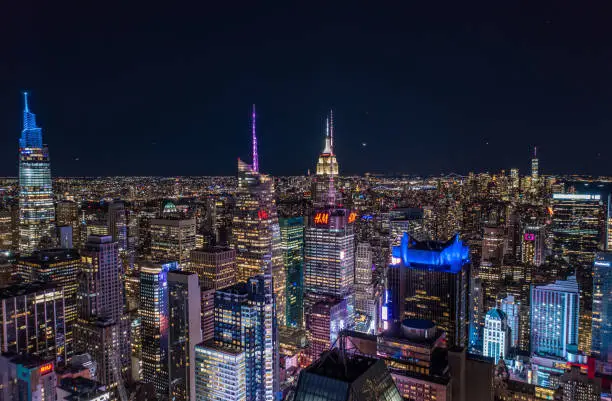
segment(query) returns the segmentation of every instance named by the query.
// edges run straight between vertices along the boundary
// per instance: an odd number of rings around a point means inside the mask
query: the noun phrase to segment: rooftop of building
[[[244,352],[240,349],[226,344],[221,344],[217,343],[213,340],[208,340],[195,345],[196,353],[200,349],[206,349],[226,354],[234,356],[239,355]]]
[[[213,254],[223,253],[233,251],[235,250],[231,248],[226,246],[204,246],[206,247],[194,249],[192,252],[212,253]]]
[[[30,354],[18,354],[10,352],[0,354],[2,357],[8,359],[12,363],[16,365],[21,365],[29,369],[35,368],[49,362],[37,356]]]
[[[79,260],[80,256],[79,252],[75,249],[57,248],[52,248],[48,249],[40,250],[34,252],[29,256],[20,257],[19,260],[24,262],[35,263],[43,263],[47,262],[51,263],[58,262],[73,260]]]
[[[57,288],[57,286],[50,282],[33,282],[27,283],[16,284],[0,289],[0,299],[6,299],[33,293],[41,291],[53,289]]]
[[[358,355],[343,355],[339,349],[335,348],[323,353],[320,358],[307,368],[305,370],[306,372],[345,382],[350,383],[354,381],[380,360]]]
[[[101,384],[93,380],[82,377],[78,377],[74,378],[65,378],[60,380],[58,387],[72,394],[64,400],[74,401],[83,400],[85,396],[89,399],[96,396],[100,396],[107,393],[103,388]]]

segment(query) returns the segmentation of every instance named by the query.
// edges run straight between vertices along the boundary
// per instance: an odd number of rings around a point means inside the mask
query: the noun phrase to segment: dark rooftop
[[[52,289],[57,287],[56,285],[50,282],[33,282],[31,283],[17,284],[7,287],[0,289],[0,299],[6,299],[33,293],[40,291]]]
[[[307,368],[305,370],[310,373],[345,382],[350,383],[358,378],[378,361],[378,359],[357,355],[345,356],[343,357],[338,349],[334,349],[323,353],[319,359]]]

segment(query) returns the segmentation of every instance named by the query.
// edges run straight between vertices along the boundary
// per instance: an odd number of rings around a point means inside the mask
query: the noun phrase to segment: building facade
[[[285,325],[292,327],[303,327],[304,321],[303,301],[304,295],[304,221],[304,217],[293,217],[291,218],[279,218],[279,222],[281,237],[281,246],[283,254],[283,261],[286,272],[286,320]]]

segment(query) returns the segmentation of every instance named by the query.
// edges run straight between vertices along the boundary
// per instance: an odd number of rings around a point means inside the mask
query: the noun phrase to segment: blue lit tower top
[[[36,125],[36,117],[34,113],[30,112],[29,108],[28,99],[28,93],[24,91],[24,102],[23,121],[23,125],[22,134],[20,138],[19,143],[20,148],[42,148],[42,129]]]
[[[400,246],[394,246],[392,250],[392,256],[397,262],[402,262],[405,267],[415,267],[426,266],[431,269],[439,271],[447,271],[452,273],[456,273],[460,271],[462,266],[469,262],[469,248],[459,239],[459,235],[455,235],[452,239],[445,243],[430,241],[417,241],[404,232]]]

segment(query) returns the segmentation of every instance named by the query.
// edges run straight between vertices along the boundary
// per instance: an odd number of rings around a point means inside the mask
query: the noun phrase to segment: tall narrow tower
[[[256,111],[255,104],[253,104],[252,109],[252,156],[253,160],[252,168],[254,172],[259,172],[258,153],[258,148],[256,132]]]
[[[42,129],[36,125],[35,114],[30,112],[28,101],[28,93],[24,92],[23,128],[19,143],[19,250],[22,255],[32,253],[36,248],[53,246],[55,219],[49,154],[47,146],[42,144]]]
[[[534,182],[538,180],[539,176],[539,161],[537,157],[537,147],[534,147],[534,151],[533,156],[531,163],[532,179]]]

